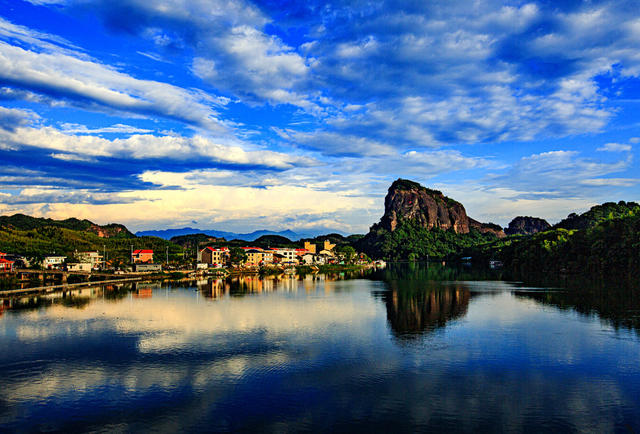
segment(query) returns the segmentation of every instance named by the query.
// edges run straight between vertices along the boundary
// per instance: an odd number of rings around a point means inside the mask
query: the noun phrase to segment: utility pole
[[[168,246],[166,246],[166,263],[168,267],[168,261],[169,263],[168,258]]]

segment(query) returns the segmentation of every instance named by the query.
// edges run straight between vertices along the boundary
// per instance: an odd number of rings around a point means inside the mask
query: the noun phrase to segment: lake
[[[118,431],[145,432],[258,431],[262,432],[343,431],[399,432],[408,431],[469,432],[640,432],[640,298],[635,292],[611,288],[596,292],[533,287],[496,280],[478,280],[468,273],[432,267],[404,265],[369,274],[271,278],[247,277],[227,280],[97,287],[27,299],[5,300],[0,314],[0,431]]]

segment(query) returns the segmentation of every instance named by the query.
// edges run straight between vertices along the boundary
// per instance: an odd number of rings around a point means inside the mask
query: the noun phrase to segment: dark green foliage
[[[345,261],[348,263],[354,260],[356,256],[356,251],[352,246],[348,245],[344,245],[336,247],[335,251],[343,256]]]
[[[442,230],[437,228],[427,229],[410,220],[400,219],[395,230],[391,232],[379,226],[374,227],[371,233],[357,243],[356,248],[375,258],[383,257],[392,260],[405,260],[411,258],[411,260],[429,259],[442,259],[460,254],[466,248],[493,241],[498,238],[492,233],[483,234],[473,228],[468,234],[461,234],[451,230]]]
[[[299,243],[302,244],[306,241],[317,244],[322,244],[326,240],[333,244],[340,245],[344,244],[348,244],[350,242],[342,235],[335,233],[330,234],[319,236],[312,238],[305,238],[300,240]]]
[[[554,228],[573,229],[585,229],[590,228],[603,221],[640,214],[640,205],[634,202],[629,202],[621,201],[617,203],[609,202],[595,206],[588,211],[580,215],[573,213],[563,220],[554,226]]]
[[[180,245],[184,248],[191,249],[202,248],[213,243],[221,242],[225,242],[225,238],[219,238],[210,236],[203,233],[193,234],[177,236],[170,239],[170,241],[176,244]]]
[[[430,190],[418,183],[410,180],[399,178],[393,182],[389,189],[390,190],[427,190],[434,193],[441,194],[441,192],[434,190]]]
[[[587,229],[582,230],[557,228],[530,236],[520,237],[516,236],[501,240],[489,245],[479,246],[470,254],[476,260],[486,261],[490,258],[502,259],[506,270],[510,271],[516,278],[528,280],[539,280],[543,277],[555,278],[565,275],[582,276],[591,281],[606,281],[631,282],[640,275],[640,214],[632,213],[624,217],[606,219]]]
[[[296,244],[289,239],[283,236],[275,235],[264,235],[249,243],[250,245],[254,245],[262,248],[275,247],[292,247]]]
[[[108,259],[117,259],[126,264],[130,262],[131,245],[135,249],[152,249],[155,253],[154,258],[156,262],[164,262],[165,258],[166,247],[169,246],[169,258],[171,262],[183,259],[183,249],[177,245],[157,237],[111,238],[102,238],[93,233],[53,226],[44,226],[35,229],[21,230],[13,228],[0,228],[0,251],[23,255],[28,258],[40,260],[47,255],[56,254],[72,257],[75,251],[106,251]]]
[[[46,227],[50,227],[63,228],[78,231],[92,232],[95,233],[99,229],[108,235],[118,238],[131,238],[135,237],[125,226],[117,224],[110,224],[102,226],[97,225],[88,220],[80,220],[75,218],[71,218],[63,220],[56,220],[45,218],[38,218],[20,214],[16,214],[12,216],[0,216],[0,228],[24,230],[40,229]]]
[[[247,255],[244,250],[243,250],[239,247],[231,247],[229,252],[230,254],[230,261],[234,264],[238,264],[243,262],[247,259]]]
[[[501,226],[490,222],[491,223],[482,223],[483,227],[494,230],[499,231],[503,230],[503,228]]]

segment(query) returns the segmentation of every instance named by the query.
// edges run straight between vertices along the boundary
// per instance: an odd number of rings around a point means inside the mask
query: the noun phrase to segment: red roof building
[[[134,250],[132,253],[131,260],[132,258],[132,263],[153,263],[153,250]]]
[[[0,271],[9,272],[13,271],[13,269],[14,261],[3,259],[6,254],[2,254],[4,255],[0,258]]]

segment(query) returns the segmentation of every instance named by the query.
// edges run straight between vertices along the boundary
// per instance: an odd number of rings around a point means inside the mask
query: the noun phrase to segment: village
[[[130,260],[128,264],[120,262],[116,268],[113,261],[107,261],[104,254],[98,251],[74,252],[71,256],[59,255],[47,255],[40,261],[34,261],[17,254],[0,252],[0,272],[9,273],[28,270],[42,270],[53,272],[88,274],[99,272],[120,274],[137,273],[151,274],[166,271],[180,271],[199,274],[234,271],[239,272],[255,272],[263,270],[294,270],[298,267],[304,267],[308,270],[317,270],[323,266],[361,266],[369,264],[381,266],[383,261],[373,262],[364,253],[358,253],[351,247],[339,250],[330,241],[326,240],[320,244],[305,241],[303,248],[281,247],[270,247],[266,248],[251,246],[240,247],[212,246],[197,249],[196,258],[192,261],[184,261],[180,264],[170,263],[169,258],[161,253],[154,258],[154,249],[131,249]],[[164,260],[157,261],[157,256]]]

